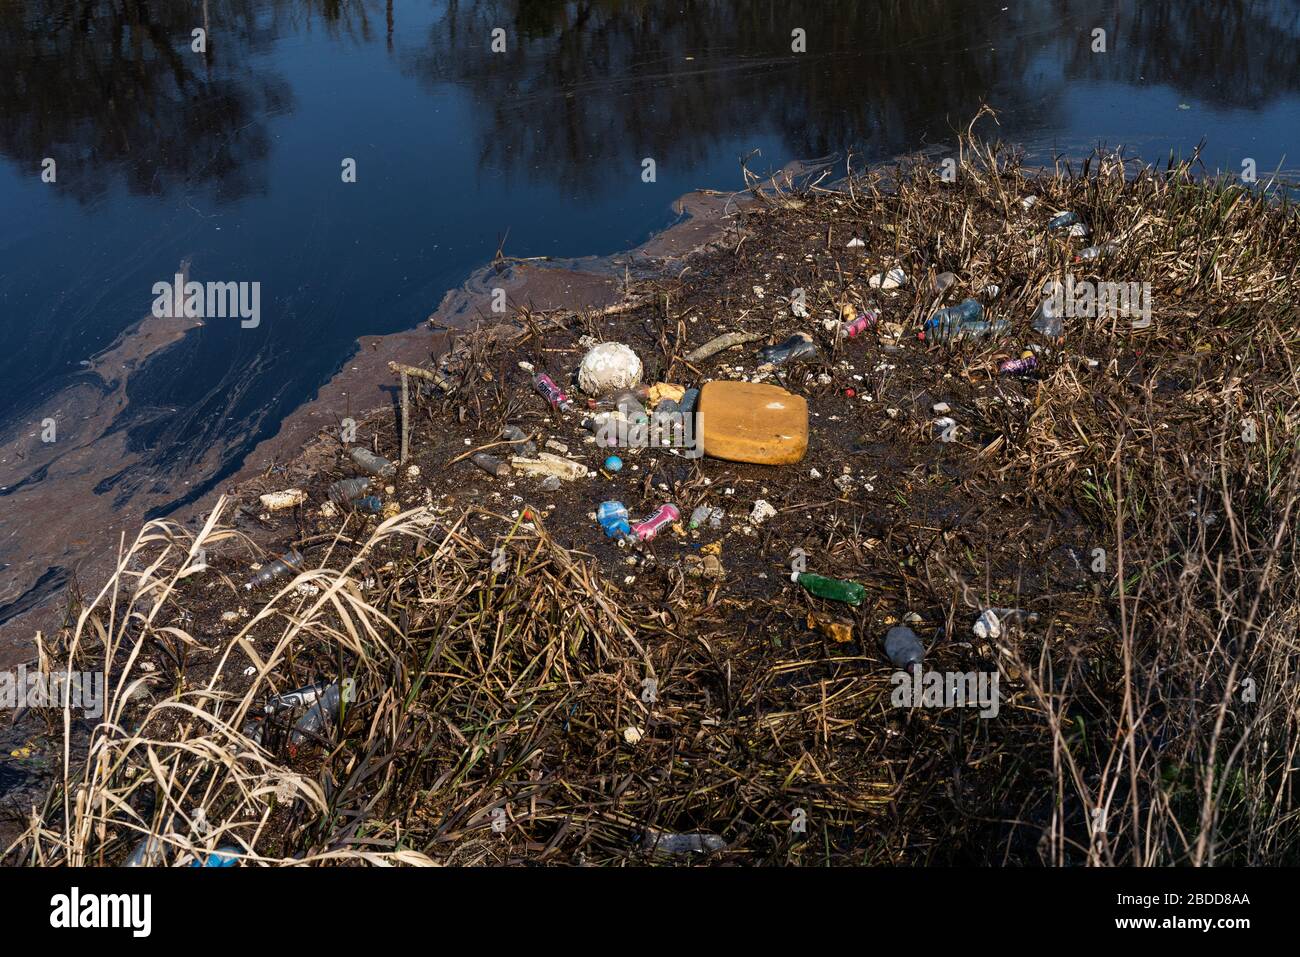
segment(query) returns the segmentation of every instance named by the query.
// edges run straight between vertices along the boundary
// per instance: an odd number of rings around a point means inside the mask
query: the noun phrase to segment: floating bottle
[[[269,584],[280,578],[295,572],[302,564],[304,560],[303,555],[296,550],[292,550],[271,562],[262,568],[245,583],[245,589],[249,590]]]
[[[607,537],[623,537],[631,534],[631,530],[627,508],[620,502],[611,500],[601,503],[597,510],[597,520]]]
[[[655,537],[661,528],[680,519],[680,513],[675,505],[669,503],[663,505],[646,520],[631,526],[631,534],[637,541],[647,541]]]
[[[764,347],[758,351],[757,358],[761,364],[780,365],[796,358],[803,358],[817,355],[817,347],[810,336],[805,333],[795,333],[780,344]]]
[[[374,476],[385,479],[392,479],[396,474],[397,468],[395,464],[363,447],[354,447],[351,451],[350,456],[354,464],[362,471]]]
[[[895,626],[888,631],[884,640],[884,650],[892,664],[900,670],[906,670],[922,662],[925,648],[911,628],[904,626]]]
[[[855,606],[861,604],[865,596],[865,589],[860,583],[844,581],[805,572],[798,575],[797,582],[810,593],[819,597],[844,602]]]
[[[551,407],[567,411],[572,410],[573,402],[561,388],[556,384],[552,378],[544,373],[537,373],[533,379],[534,390],[544,397]]]

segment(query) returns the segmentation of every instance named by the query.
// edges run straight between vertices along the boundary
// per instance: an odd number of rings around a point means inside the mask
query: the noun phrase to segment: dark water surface
[[[1148,161],[1190,152],[1204,139],[1206,165],[1237,171],[1247,156],[1264,172],[1300,165],[1300,4],[1294,0],[1000,0],[607,2],[388,0],[0,0],[0,404],[0,623],[64,582],[82,544],[97,535],[92,504],[161,515],[193,500],[238,468],[246,453],[334,374],[355,349],[357,337],[413,328],[502,241],[511,256],[607,254],[633,246],[672,221],[671,201],[693,188],[738,189],[742,154],[760,171],[853,148],[866,162],[949,145],[985,100],[999,112],[1000,128],[980,128],[1043,155],[1121,144]],[[182,259],[191,261],[192,279],[261,283],[261,325],[250,330],[229,318],[139,330],[157,282],[171,279]],[[191,51],[192,30],[207,28],[207,53]],[[357,160],[357,183],[341,182],[343,158]],[[792,29],[806,30],[807,53],[791,53]],[[1107,53],[1092,53],[1092,29],[1106,29]],[[505,29],[507,52],[491,53],[491,31]],[[56,160],[57,182],[41,182],[44,158]],[[55,418],[57,440],[41,442],[43,419]],[[643,158],[655,159],[656,182],[642,181]]]

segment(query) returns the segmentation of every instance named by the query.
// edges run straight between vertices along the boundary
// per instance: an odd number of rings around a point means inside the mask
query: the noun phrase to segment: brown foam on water
[[[216,475],[246,436],[231,436],[184,470],[161,476],[141,467],[142,456],[128,448],[127,430],[119,427],[128,408],[127,385],[131,375],[202,322],[195,319],[163,319],[147,316],[102,354],[73,383],[33,409],[0,438],[0,542],[0,607],[10,606],[7,620],[0,624],[0,669],[34,659],[34,633],[58,628],[64,615],[67,582],[74,574],[84,591],[100,588],[113,569],[121,537],[130,545],[147,515]],[[505,288],[510,310],[593,309],[620,302],[624,271],[661,269],[724,236],[728,196],[702,192],[687,194],[675,205],[683,219],[628,253],[614,257],[537,261],[506,260],[477,270],[462,287],[448,292],[430,319],[437,332],[426,327],[359,340],[358,350],[313,398],[283,419],[276,434],[255,446],[236,473],[204,497],[169,516],[178,521],[195,522],[211,508],[220,494],[274,465],[294,459],[309,440],[323,429],[337,430],[342,419],[394,404],[396,380],[386,365],[391,361],[420,365],[446,349],[454,332],[498,324],[503,318],[491,311],[493,287]],[[41,419],[56,418],[58,441],[41,443]],[[112,495],[95,493],[109,479],[115,479]]]

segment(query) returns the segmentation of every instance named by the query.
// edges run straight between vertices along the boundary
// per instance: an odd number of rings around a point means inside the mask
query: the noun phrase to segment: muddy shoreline
[[[35,634],[49,634],[65,620],[71,581],[87,593],[111,574],[121,537],[128,543],[147,519],[162,517],[156,510],[182,486],[201,484],[223,467],[219,450],[185,473],[159,478],[138,467],[141,458],[128,450],[119,418],[127,411],[127,385],[132,373],[181,342],[196,320],[160,320],[147,317],[108,350],[95,357],[85,376],[55,395],[59,421],[77,421],[74,452],[54,445],[33,471],[27,449],[38,426],[16,427],[0,449],[0,483],[11,515],[55,511],[69,522],[11,522],[0,541],[0,567],[11,579],[0,596],[0,606],[9,610],[0,624],[0,670],[35,660]],[[457,336],[495,324],[503,317],[493,311],[493,288],[506,289],[507,316],[521,310],[598,309],[621,301],[624,278],[665,272],[723,237],[733,195],[700,190],[679,198],[673,206],[680,219],[631,250],[605,257],[522,260],[507,258],[476,269],[460,287],[448,291],[424,324],[414,329],[358,339],[356,351],[316,394],[283,419],[274,435],[256,444],[236,471],[198,499],[167,516],[194,528],[222,495],[295,460],[323,430],[336,430],[344,418],[360,419],[380,409],[395,407],[396,393],[388,362],[421,364],[447,350]],[[69,527],[86,530],[86,535],[70,536]]]

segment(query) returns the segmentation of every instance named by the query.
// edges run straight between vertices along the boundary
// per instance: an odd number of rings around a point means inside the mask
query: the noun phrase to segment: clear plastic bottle
[[[352,461],[360,470],[370,475],[385,479],[392,479],[396,474],[397,468],[395,464],[363,447],[356,447],[351,450],[350,455]]]
[[[765,347],[759,350],[757,356],[760,364],[781,365],[793,359],[815,356],[818,352],[817,347],[810,336],[805,333],[795,333],[780,344]]]
[[[298,570],[304,561],[303,555],[296,550],[292,550],[263,567],[245,583],[245,589],[250,590],[267,585]]]

